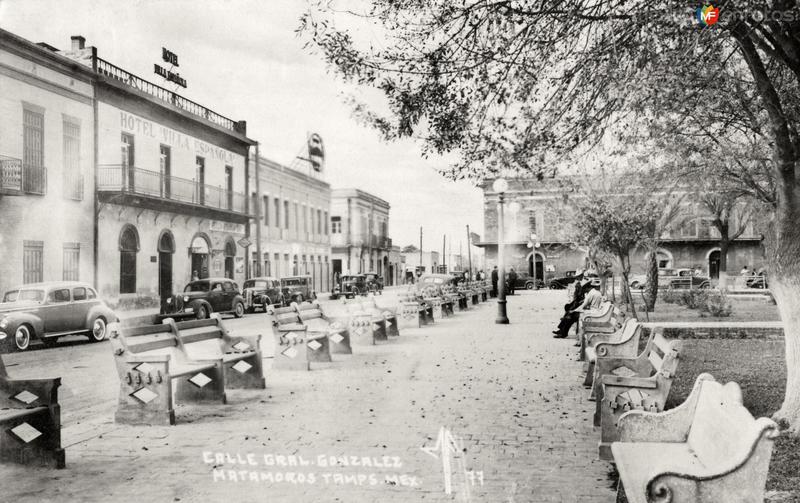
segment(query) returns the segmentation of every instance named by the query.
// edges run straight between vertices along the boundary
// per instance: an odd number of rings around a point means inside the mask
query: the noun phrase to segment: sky
[[[306,1],[299,0],[0,0],[0,27],[34,42],[45,42],[59,49],[69,49],[71,35],[84,35],[87,45],[98,47],[98,56],[154,83],[163,83],[153,72],[153,63],[161,63],[162,46],[179,55],[179,72],[189,86],[178,93],[234,120],[247,120],[248,136],[260,142],[261,155],[288,165],[303,149],[308,132],[321,134],[326,148],[326,179],[333,188],[358,187],[391,203],[390,236],[396,245],[419,244],[419,227],[424,227],[423,249],[441,250],[443,234],[448,236],[455,254],[460,242],[466,247],[466,225],[483,236],[482,193],[470,182],[452,182],[439,175],[435,169],[447,165],[444,159],[423,159],[414,141],[383,142],[375,131],[356,123],[344,98],[356,89],[342,83],[329,71],[321,57],[303,49],[303,42],[295,32]]]

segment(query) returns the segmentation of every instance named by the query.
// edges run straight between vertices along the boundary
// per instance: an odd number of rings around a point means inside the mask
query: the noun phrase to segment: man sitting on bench
[[[576,292],[575,300],[564,307],[569,308],[565,315],[561,319],[559,324],[557,330],[553,331],[555,338],[566,338],[573,324],[578,321],[581,313],[587,310],[598,309],[602,301],[602,296],[598,290],[600,282],[596,274],[587,274],[576,287]]]

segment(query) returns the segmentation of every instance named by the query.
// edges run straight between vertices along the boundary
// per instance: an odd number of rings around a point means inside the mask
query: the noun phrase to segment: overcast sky
[[[305,1],[297,0],[0,0],[0,27],[35,42],[45,42],[60,49],[68,49],[71,35],[83,35],[89,44],[97,47],[99,56],[152,82],[160,83],[152,64],[160,62],[162,45],[179,55],[179,72],[189,85],[179,93],[235,120],[247,120],[248,136],[260,142],[262,155],[288,165],[303,148],[307,132],[318,132],[325,141],[327,157],[326,178],[333,188],[358,187],[385,199],[391,204],[390,235],[399,246],[419,242],[419,226],[424,226],[424,248],[441,250],[442,234],[452,235],[453,253],[457,252],[459,240],[466,244],[465,225],[483,236],[482,195],[470,182],[450,182],[435,171],[446,162],[422,159],[414,142],[383,143],[375,132],[356,123],[343,99],[352,90],[330,75],[321,59],[305,51],[295,32]]]

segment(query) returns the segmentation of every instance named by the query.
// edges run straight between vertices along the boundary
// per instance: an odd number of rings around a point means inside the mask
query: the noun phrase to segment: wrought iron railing
[[[197,103],[181,96],[169,90],[152,83],[126,71],[100,58],[96,58],[97,66],[97,72],[102,75],[114,79],[200,117],[231,131],[236,131],[236,122]]]
[[[20,159],[4,156],[0,156],[0,190],[7,192],[22,192],[23,177],[22,162]]]
[[[172,176],[166,176],[158,172],[135,167],[131,167],[120,165],[99,165],[98,172],[97,191],[105,191],[124,192],[226,210],[239,213],[246,213],[246,198],[244,194],[227,190],[209,185],[201,184],[196,181]]]

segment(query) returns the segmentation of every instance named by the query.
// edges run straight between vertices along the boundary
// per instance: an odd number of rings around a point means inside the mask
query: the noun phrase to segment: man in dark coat
[[[498,293],[498,271],[497,266],[494,266],[494,267],[491,273],[492,293],[491,292],[492,297],[497,297]]]
[[[511,267],[507,277],[507,295],[515,295],[515,286],[517,278],[517,274],[513,267]]]
[[[554,338],[566,338],[572,325],[577,321],[579,315],[573,311],[583,304],[586,295],[592,288],[592,278],[582,272],[576,276],[573,298],[572,301],[564,306],[565,315],[561,318],[557,329],[553,331]]]

